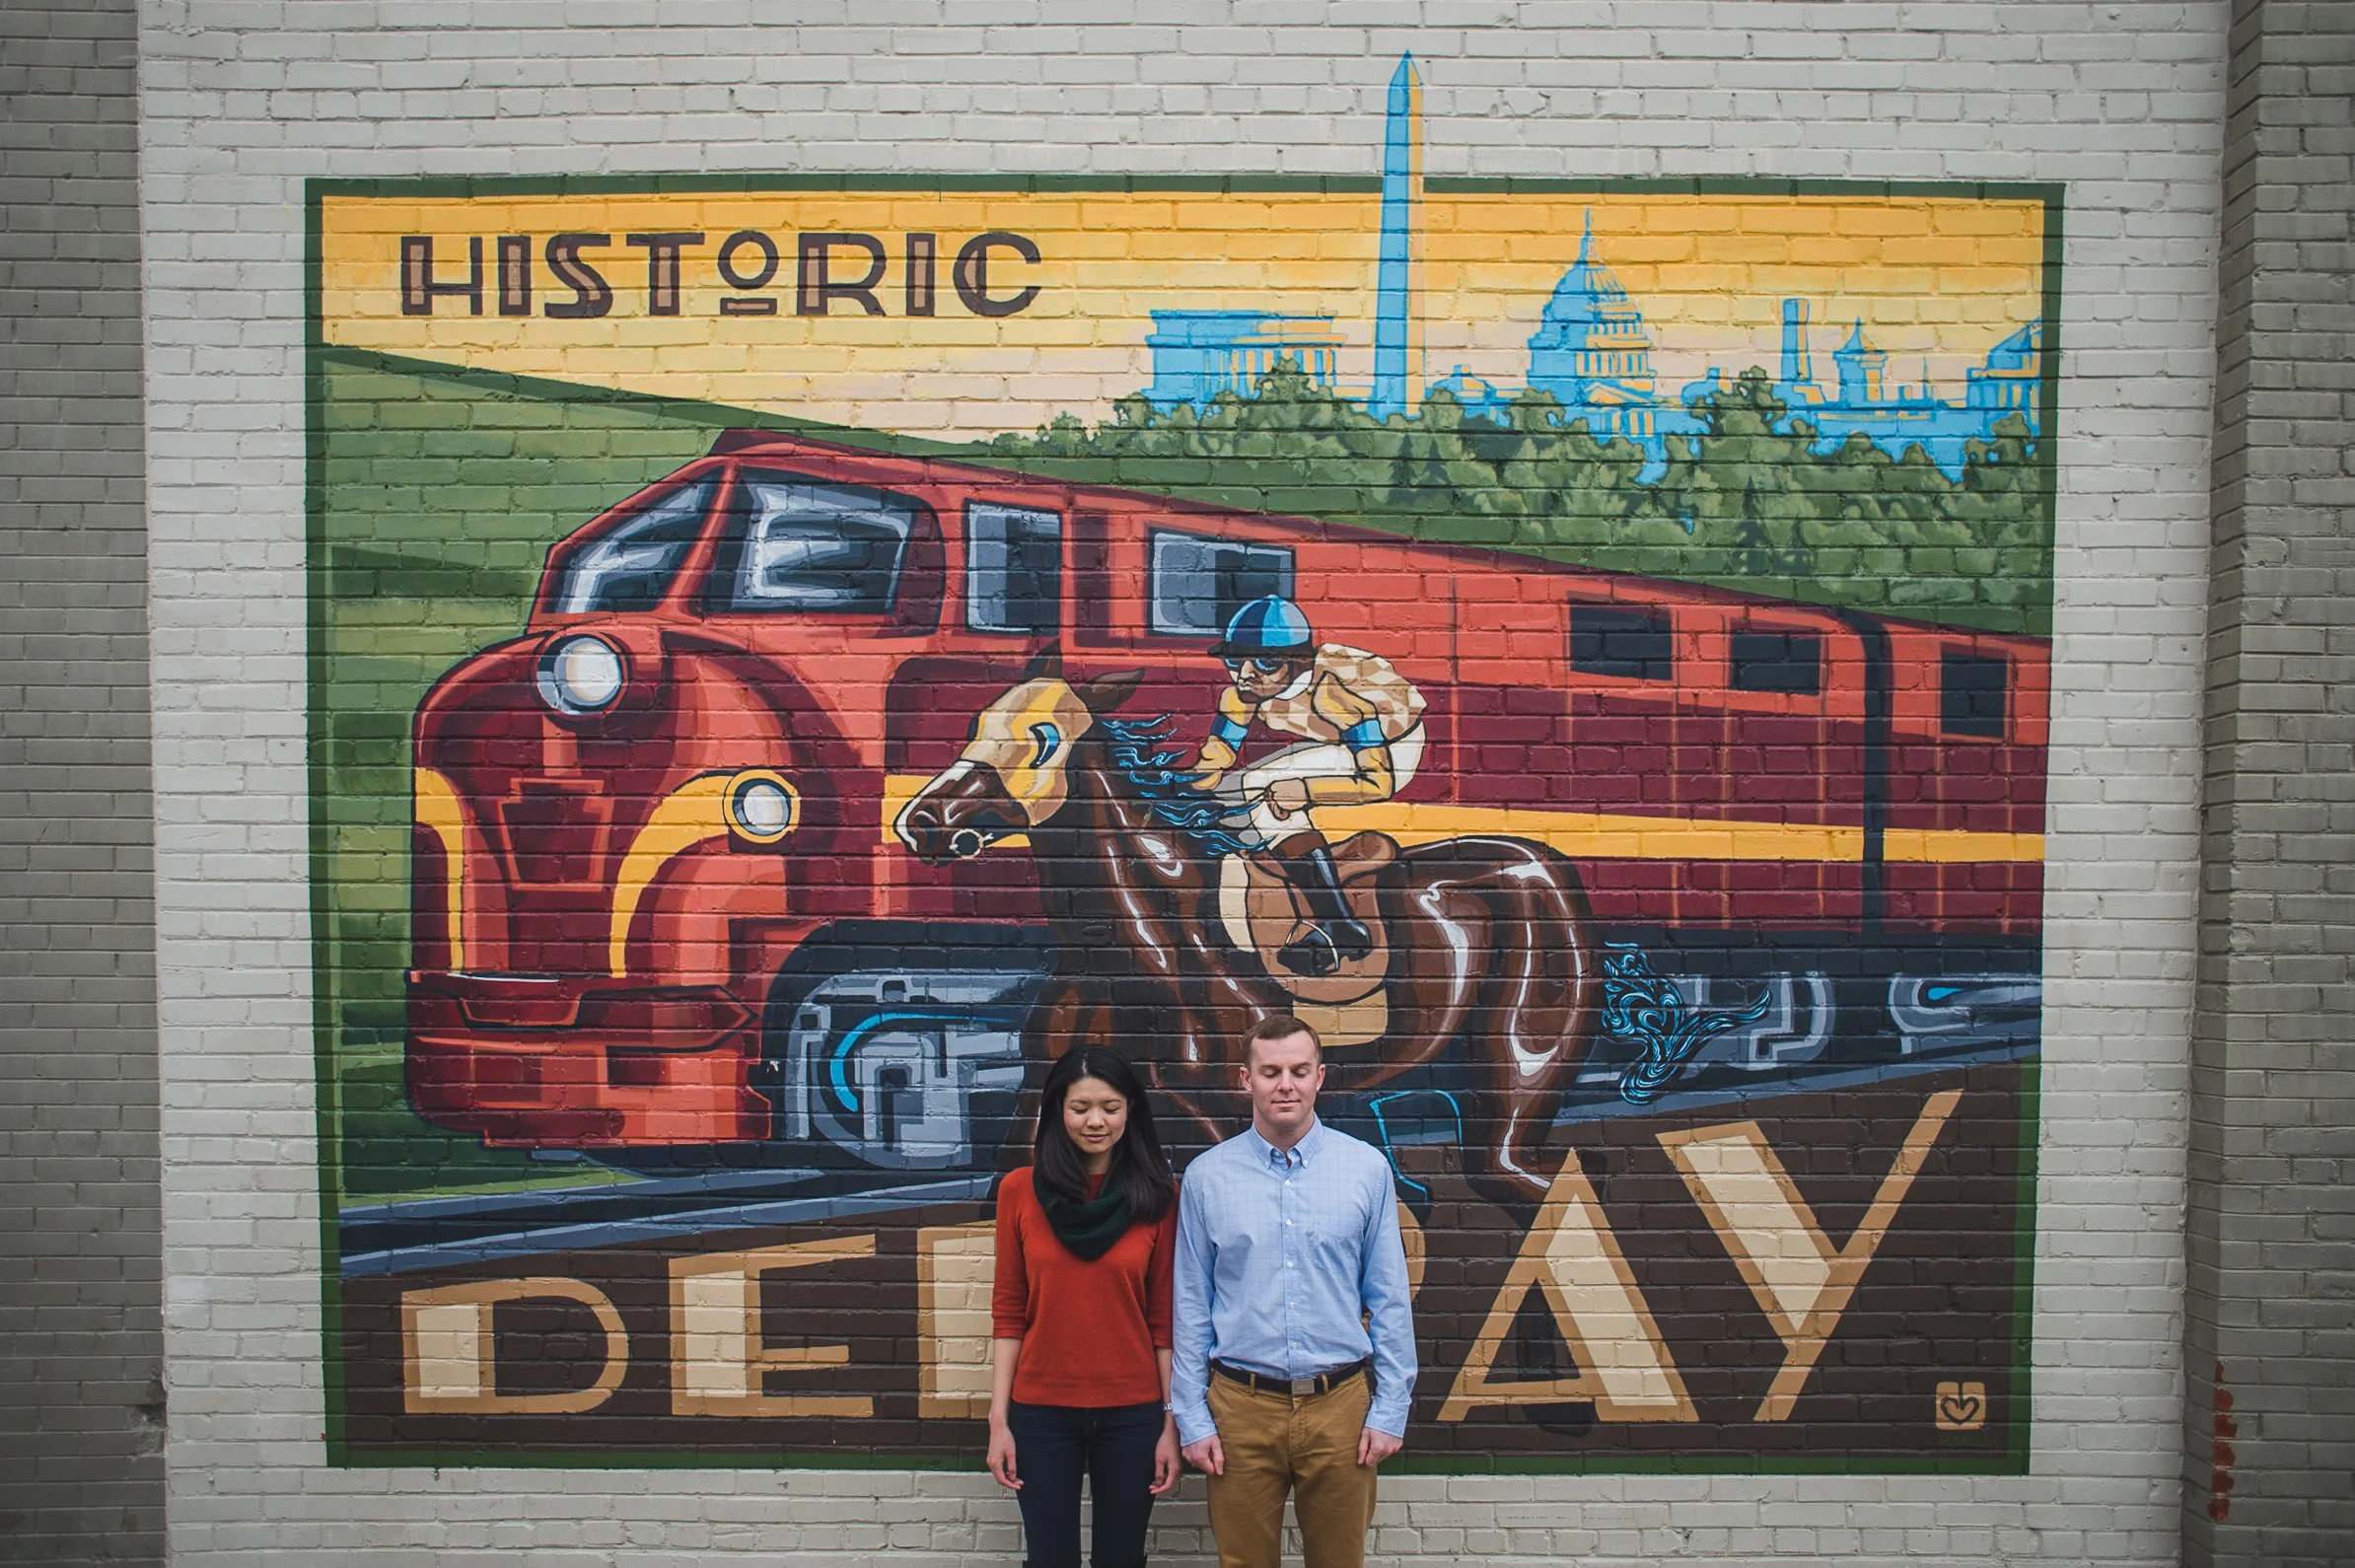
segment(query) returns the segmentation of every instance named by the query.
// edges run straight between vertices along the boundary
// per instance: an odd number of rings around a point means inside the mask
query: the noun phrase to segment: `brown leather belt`
[[[1288,1379],[1259,1374],[1214,1360],[1209,1363],[1211,1371],[1217,1375],[1259,1391],[1301,1398],[1320,1395],[1368,1372],[1372,1364],[1370,1357],[1310,1378]]]

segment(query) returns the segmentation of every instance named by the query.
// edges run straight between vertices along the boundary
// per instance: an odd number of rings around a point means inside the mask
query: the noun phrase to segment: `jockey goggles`
[[[1288,663],[1294,660],[1289,656],[1260,656],[1249,658],[1226,657],[1221,661],[1230,674],[1239,676],[1248,672],[1263,675],[1277,674]]]

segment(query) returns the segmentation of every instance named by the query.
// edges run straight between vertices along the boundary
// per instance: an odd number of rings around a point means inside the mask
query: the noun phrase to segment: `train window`
[[[573,553],[564,563],[550,601],[558,613],[615,612],[649,608],[661,602],[701,531],[715,482],[709,476],[668,492]]]
[[[1730,638],[1729,686],[1736,691],[1816,695],[1821,691],[1821,638],[1814,632],[1750,630],[1734,632]]]
[[[1949,647],[1942,653],[1941,729],[1944,734],[1994,740],[2002,740],[2006,730],[2006,697],[2010,663],[2003,658],[1976,655]]]
[[[966,623],[973,630],[1021,633],[1051,633],[1059,629],[1062,519],[1057,513],[976,502],[966,506]]]
[[[881,490],[817,481],[787,472],[749,469],[742,474],[742,497],[719,550],[707,606],[720,611],[772,611],[885,614],[893,608],[902,561],[916,517],[916,504]]]
[[[1149,629],[1155,634],[1178,636],[1219,636],[1242,606],[1268,595],[1292,597],[1295,559],[1289,548],[1156,530],[1151,534],[1148,581]]]
[[[1667,680],[1673,677],[1674,652],[1672,621],[1667,611],[1632,609],[1613,606],[1574,604],[1571,608],[1570,645],[1572,669],[1582,673],[1647,680]]]

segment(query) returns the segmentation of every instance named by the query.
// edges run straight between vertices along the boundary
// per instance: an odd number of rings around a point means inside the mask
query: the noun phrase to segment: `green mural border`
[[[1247,194],[1380,193],[1380,177],[1300,175],[974,175],[794,173],[674,173],[486,177],[312,178],[306,181],[307,204],[315,210],[323,198],[347,196],[437,199],[496,196],[647,195],[690,193],[943,191],[1020,194],[1071,192],[1182,191]],[[2045,204],[2048,218],[2062,205],[2066,186],[2060,181],[1841,179],[1825,178],[1715,177],[1554,178],[1428,175],[1421,183],[1428,194],[1668,194],[2033,200]]]
[[[336,965],[328,904],[332,855],[326,816],[326,375],[329,364],[371,366],[432,376],[535,399],[651,405],[719,428],[749,426],[823,433],[829,440],[910,455],[971,456],[969,446],[834,426],[788,416],[328,345],[322,312],[324,204],[337,197],[444,198],[840,191],[1054,192],[1185,191],[1280,194],[1379,192],[1379,178],[1330,176],[1143,176],[651,173],[584,176],[306,178],[304,208],[304,321],[307,835],[313,986],[313,1058],[320,1208],[323,1450],[328,1465],[351,1468],[796,1469],[948,1471],[973,1468],[971,1457],[933,1454],[387,1448],[352,1443],[346,1429],[339,1220],[342,1203],[340,1080],[332,1059]],[[1910,1458],[1790,1455],[1573,1455],[1556,1457],[1401,1454],[1392,1469],[1413,1474],[2027,1474],[2031,1470],[2034,1427],[2034,1298],[2042,1063],[2039,1055],[2021,1062],[2013,1346],[2006,1444]],[[2059,386],[2066,185],[2057,181],[1901,181],[1726,177],[1597,178],[1431,176],[1422,182],[1430,194],[1655,194],[2034,200],[2043,207],[2039,439],[2046,453],[2045,527],[2056,528],[2061,438]]]
[[[2014,1227],[2015,1259],[2014,1337],[2009,1407],[2016,1413],[2008,1434],[2008,1473],[2025,1474],[2031,1471],[2034,1425],[2034,1287],[2037,1200],[2040,1167],[2041,1098],[2042,1089],[2041,1013],[2038,1056],[2024,1062],[2018,1093],[2018,1147],[2020,1151],[2014,1213],[2021,1217]]]
[[[330,903],[332,836],[325,812],[328,665],[326,604],[326,449],[324,332],[322,316],[323,209],[317,179],[307,182],[304,222],[305,584],[308,896],[313,965],[313,1057],[320,1198],[323,1441],[329,1463],[350,1464],[345,1442],[345,1390],[341,1298],[340,1219],[342,1200],[340,1081],[333,1060],[336,966],[334,960]]]

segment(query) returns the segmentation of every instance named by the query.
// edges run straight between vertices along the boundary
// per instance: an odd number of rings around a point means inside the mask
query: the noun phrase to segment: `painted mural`
[[[312,757],[331,1448],[347,1462],[979,1463],[987,1390],[991,1194],[1028,1148],[1027,1098],[1046,1061],[1078,1041],[1111,1042],[1145,1066],[1182,1161],[1247,1123],[1235,1066],[1252,1021],[1292,1011],[1327,1041],[1326,1118],[1387,1151],[1407,1224],[1423,1370],[1404,1464],[1443,1470],[1678,1467],[2008,1470],[2026,1464],[2061,208],[2049,188],[1427,179],[1414,62],[1400,62],[1363,179],[693,178],[323,184],[313,188]]]

